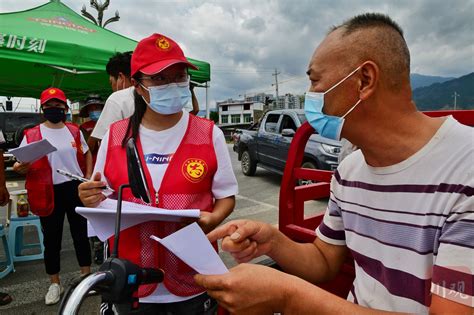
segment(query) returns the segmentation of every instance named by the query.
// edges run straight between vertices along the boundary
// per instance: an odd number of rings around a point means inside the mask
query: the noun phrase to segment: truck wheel
[[[312,169],[317,169],[316,165],[311,161],[307,161],[303,163],[301,167],[303,168]],[[310,180],[299,179],[298,182],[298,186],[308,185],[314,183],[312,182],[314,181]]]
[[[38,124],[32,123],[27,123],[16,130],[14,137],[14,141],[16,146],[19,146],[24,136],[24,131],[27,129],[29,129],[34,127]]]
[[[244,175],[248,176],[252,176],[255,174],[256,170],[256,163],[251,157],[248,151],[244,151],[242,154],[241,159],[241,168]]]

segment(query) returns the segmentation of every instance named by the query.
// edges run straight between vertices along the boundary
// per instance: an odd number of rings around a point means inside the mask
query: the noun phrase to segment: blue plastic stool
[[[1,271],[0,272],[0,279],[4,278],[8,274],[13,271],[14,273],[14,267],[11,252],[5,232],[4,228],[2,224],[0,224],[0,237],[2,241],[6,259],[5,261],[0,261],[0,264],[6,268]]]
[[[10,222],[8,238],[9,244],[11,250],[12,256],[14,262],[23,261],[29,261],[34,260],[43,259],[44,255],[43,235],[40,222],[39,217],[34,215],[29,215],[26,217],[14,217],[10,218]],[[24,227],[29,225],[35,226],[38,234],[39,243],[35,243],[25,244],[23,239]],[[25,249],[29,249],[32,248],[40,248],[40,253],[36,254],[26,255],[22,255],[22,251]]]

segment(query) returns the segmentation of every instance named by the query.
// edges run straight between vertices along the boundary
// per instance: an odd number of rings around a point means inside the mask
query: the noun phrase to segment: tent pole
[[[206,87],[205,85],[206,89],[206,118],[209,119],[210,119],[209,103],[208,100],[208,82],[206,82]]]

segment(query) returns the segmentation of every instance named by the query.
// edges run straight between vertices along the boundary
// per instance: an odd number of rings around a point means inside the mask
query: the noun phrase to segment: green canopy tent
[[[68,98],[75,101],[84,99],[89,93],[96,93],[106,97],[112,92],[109,85],[105,66],[111,56],[116,52],[133,51],[137,42],[121,35],[97,26],[78,14],[58,0],[52,0],[48,3],[25,11],[0,14],[0,95],[6,96],[38,98],[42,90],[51,86],[59,87],[65,91]],[[210,67],[209,63],[188,58],[189,61],[199,67],[198,71],[190,70],[191,80],[198,83],[205,83],[210,81]]]

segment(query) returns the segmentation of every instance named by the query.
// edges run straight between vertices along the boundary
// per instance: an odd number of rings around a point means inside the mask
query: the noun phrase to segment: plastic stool
[[[42,259],[44,254],[43,235],[40,222],[39,217],[34,215],[30,215],[26,217],[12,217],[10,220],[9,232],[8,236],[9,245],[11,250],[12,256],[14,262],[21,261],[26,261]],[[24,227],[28,225],[35,226],[38,234],[39,243],[24,244],[23,237]],[[30,248],[40,248],[40,254],[22,255],[22,250]]]
[[[14,268],[13,262],[10,249],[3,225],[1,223],[0,226],[0,237],[2,241],[6,259],[5,261],[0,261],[1,266],[5,265],[7,267],[1,271],[0,272],[0,279],[4,278],[4,277],[10,273],[10,272],[15,271]]]

